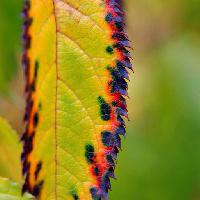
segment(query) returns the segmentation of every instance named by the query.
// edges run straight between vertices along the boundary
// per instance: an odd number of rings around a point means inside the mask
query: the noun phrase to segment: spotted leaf
[[[130,61],[129,42],[124,31],[124,15],[121,0],[30,0],[25,2],[23,13],[24,17],[24,31],[23,35],[24,47],[23,62],[26,81],[26,93],[27,103],[25,117],[26,129],[21,139],[24,143],[22,156],[23,172],[25,179],[23,191],[28,191],[41,200],[88,199],[108,199],[108,191],[110,187],[110,178],[114,178],[115,161],[121,145],[120,135],[125,135],[125,125],[123,117],[127,117],[127,108],[125,99],[127,95],[127,81],[129,77],[128,69],[132,69]]]

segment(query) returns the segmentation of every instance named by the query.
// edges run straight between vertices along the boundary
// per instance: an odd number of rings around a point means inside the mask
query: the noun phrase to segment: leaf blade
[[[0,199],[5,200],[28,200],[32,199],[33,200],[33,199],[32,195],[31,195],[27,193],[26,193],[22,196],[21,192],[21,188],[20,185],[9,180],[10,179],[0,177]]]
[[[7,122],[7,121],[3,119],[0,116],[0,139],[1,137],[0,144],[0,176],[5,176],[10,178],[16,181],[21,181],[21,170],[20,157],[20,153],[22,149],[17,134]],[[13,166],[16,169],[14,170],[13,171]]]
[[[124,34],[120,23],[116,28],[114,19],[112,23],[105,21],[105,13],[111,11],[116,20],[123,17],[118,14],[121,5],[116,2],[97,0],[93,2],[86,0],[58,0],[48,1],[33,1],[25,5],[24,14],[31,23],[26,26],[24,36],[26,44],[31,41],[31,45],[25,45],[24,57],[26,66],[25,71],[27,79],[27,112],[26,116],[27,124],[26,132],[23,137],[24,145],[23,164],[26,181],[23,189],[29,191],[40,199],[69,199],[76,198],[85,199],[100,198],[107,199],[108,195],[109,183],[109,177],[113,177],[114,163],[118,150],[121,146],[119,134],[126,134],[122,116],[127,114],[125,99],[122,95],[126,94],[127,84],[118,68],[126,72],[126,65],[130,68],[129,59],[125,46],[115,47],[116,40],[111,38],[112,31]]]

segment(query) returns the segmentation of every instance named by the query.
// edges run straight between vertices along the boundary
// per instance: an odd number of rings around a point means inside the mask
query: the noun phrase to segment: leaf
[[[9,179],[0,177],[0,199],[3,200],[28,200],[32,199],[33,200],[33,199],[32,195],[31,195],[27,193],[26,193],[22,196],[21,192],[21,188],[19,184],[15,183],[10,181]]]
[[[23,172],[26,180],[22,191],[28,191],[40,199],[107,199],[110,186],[110,177],[114,177],[114,167],[118,152],[121,147],[120,135],[125,135],[125,125],[122,116],[127,117],[126,99],[127,91],[128,68],[131,69],[129,50],[125,48],[130,46],[124,30],[124,24],[122,7],[120,1],[84,0],[38,0],[36,1],[26,1],[23,13],[25,18],[23,40],[24,38],[24,48],[23,61],[27,83],[26,87],[27,97],[27,104],[25,118],[27,122],[26,131],[22,138],[24,142],[24,150],[22,154]]]
[[[17,134],[5,120],[0,117],[0,163],[0,176],[5,176],[10,178],[16,181],[20,181],[21,179],[21,173],[20,154],[22,149]],[[14,171],[13,169],[14,167]]]

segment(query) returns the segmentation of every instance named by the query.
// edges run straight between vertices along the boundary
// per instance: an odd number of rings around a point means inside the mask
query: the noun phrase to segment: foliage
[[[0,118],[0,165],[0,176],[4,176],[12,179],[16,181],[20,181],[21,179],[21,171],[20,154],[22,150],[18,135],[4,119]]]
[[[22,196],[21,195],[21,189],[20,185],[9,180],[5,178],[0,177],[0,199],[3,200],[32,200],[34,199],[30,194],[26,193]]]
[[[114,172],[117,155],[121,146],[121,135],[125,136],[125,123],[123,117],[128,117],[126,101],[129,74],[128,70],[132,69],[129,50],[130,45],[124,30],[124,16],[121,1],[99,0],[95,1],[85,0],[79,1],[67,0],[52,1],[26,1],[23,11],[24,21],[23,43],[24,47],[24,52],[22,57],[26,79],[26,111],[25,116],[26,130],[22,137],[23,145],[22,161],[25,180],[23,191],[27,191],[40,199],[96,199],[108,199],[108,192],[110,188],[110,178],[114,178]]]
[[[8,177],[13,180],[22,182],[21,181],[21,172],[20,159],[21,145],[19,144],[19,140],[17,135],[16,133],[11,127],[4,119],[0,118],[0,139],[1,137],[0,144],[0,176],[4,176]],[[17,183],[10,181],[9,179],[0,177],[0,199],[3,200],[24,200],[33,199],[33,197],[27,193],[25,193],[22,198],[21,191],[21,185]]]

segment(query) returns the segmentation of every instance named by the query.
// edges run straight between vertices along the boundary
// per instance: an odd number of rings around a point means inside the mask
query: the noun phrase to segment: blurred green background
[[[129,92],[130,92],[129,109],[130,121],[127,126],[128,132],[126,140],[123,140],[123,150],[119,156],[119,163],[116,170],[117,180],[112,182],[111,200],[200,200],[200,194],[200,83],[200,11],[199,13],[200,0],[170,0],[166,1],[158,0],[126,0],[127,26],[127,30],[133,43],[134,51],[133,55],[134,59],[135,73],[132,77]],[[20,66],[20,54],[21,50],[20,43],[21,22],[20,13],[22,5],[22,0],[9,0],[0,2],[0,115],[6,117],[15,128],[21,133],[23,129],[22,117],[24,108],[23,91],[23,77],[22,70]]]

